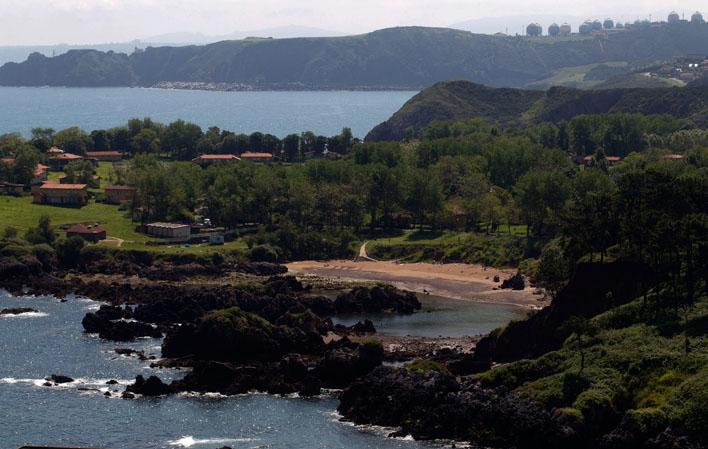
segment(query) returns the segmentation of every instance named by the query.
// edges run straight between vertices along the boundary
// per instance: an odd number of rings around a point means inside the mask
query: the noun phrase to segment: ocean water
[[[146,354],[159,357],[161,340],[157,339],[142,339],[132,343],[107,342],[83,333],[81,320],[87,311],[98,309],[99,303],[83,298],[71,297],[64,304],[52,296],[30,297],[14,297],[0,290],[0,308],[31,307],[40,312],[16,316],[0,316],[0,449],[14,449],[23,444],[96,447],[112,449],[162,449],[177,448],[216,449],[226,445],[236,448],[321,449],[349,448],[358,449],[417,449],[446,447],[444,443],[416,442],[409,438],[395,439],[385,437],[391,430],[355,426],[339,421],[335,412],[338,400],[332,394],[310,399],[255,394],[232,397],[181,395],[166,398],[126,400],[118,398],[119,392],[139,374],[146,376],[156,374],[167,381],[185,374],[178,370],[157,370],[149,367],[149,362],[117,355],[114,350],[119,346],[145,350]],[[438,306],[435,311],[402,318],[398,323],[407,322],[411,329],[420,326],[422,317],[432,322],[436,316],[441,319],[434,334],[447,335],[456,334],[470,316],[479,314],[478,305],[456,301],[448,303],[435,301]],[[76,379],[74,383],[56,387],[43,387],[44,378],[52,374],[66,375]],[[504,323],[511,316],[506,308],[491,307],[499,313],[490,312],[489,325],[495,327]],[[105,383],[113,378],[119,385],[110,386]],[[106,390],[114,395],[109,398],[103,397]],[[471,313],[459,313],[470,308]]]
[[[356,92],[352,91],[328,91],[226,92],[132,88],[62,88],[52,87],[36,88],[0,87],[0,134],[15,132],[28,136],[34,127],[50,127],[57,130],[72,126],[78,126],[86,130],[104,129],[124,124],[132,117],[148,117],[165,123],[180,119],[193,122],[204,128],[215,126],[236,132],[249,133],[259,131],[282,137],[288,134],[309,131],[328,136],[338,134],[343,127],[350,127],[356,137],[364,137],[373,127],[386,120],[417,92],[407,91]]]
[[[512,305],[477,302],[445,298],[419,294],[418,297],[423,306],[420,312],[410,315],[372,314],[338,316],[333,319],[334,324],[352,325],[363,319],[371,320],[379,333],[394,336],[435,337],[451,337],[472,336],[486,334],[512,320],[523,319],[527,313],[525,309]]]

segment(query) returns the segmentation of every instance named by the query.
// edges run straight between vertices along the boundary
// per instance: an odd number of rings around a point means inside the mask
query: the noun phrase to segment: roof
[[[621,157],[615,156],[606,156],[605,159],[610,162],[617,162],[621,160]],[[585,161],[592,161],[594,157],[595,156],[590,155],[588,156],[586,156],[582,159]]]
[[[87,184],[62,184],[51,182],[45,182],[39,189],[56,190],[83,190],[87,188]]]
[[[67,232],[81,234],[97,234],[107,232],[106,229],[99,225],[93,225],[75,224],[68,228]]]
[[[146,226],[153,227],[157,227],[171,229],[176,229],[184,227],[189,227],[189,225],[180,223],[170,223],[160,222],[156,222],[154,223],[150,223]]]
[[[64,153],[64,151],[63,150],[58,148],[59,147],[52,147],[47,150],[48,153],[59,154]]]
[[[123,185],[106,185],[105,187],[104,185],[104,190],[117,190],[134,191],[137,189],[134,187]]]
[[[51,160],[72,160],[83,159],[83,157],[79,155],[71,154],[73,153],[62,153],[56,155],[49,158]]]
[[[191,160],[194,162],[208,160],[241,160],[236,155],[232,154],[203,154]]]
[[[42,164],[37,164],[34,174],[35,176],[39,176],[45,173],[50,167],[47,166]]]
[[[15,158],[11,157],[3,157],[5,158],[0,158],[0,161],[9,166],[13,166],[15,163]]]
[[[246,158],[272,158],[273,154],[271,153],[259,152],[245,152],[240,155],[241,159]]]
[[[679,160],[684,159],[684,155],[682,154],[669,154],[664,156],[664,159]]]
[[[94,151],[92,152],[86,152],[86,156],[89,157],[122,157],[123,153],[119,151]]]

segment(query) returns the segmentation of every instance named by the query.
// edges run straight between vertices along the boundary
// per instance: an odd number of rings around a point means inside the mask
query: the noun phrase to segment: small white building
[[[173,239],[181,241],[189,241],[191,234],[191,229],[190,225],[178,223],[173,223],[158,222],[154,223],[147,224],[147,234],[153,236],[162,238]]]

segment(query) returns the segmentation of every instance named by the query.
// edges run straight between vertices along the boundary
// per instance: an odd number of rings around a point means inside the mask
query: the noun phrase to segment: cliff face
[[[641,29],[595,36],[575,36],[567,38],[535,38],[490,36],[443,28],[406,27],[381,30],[364,35],[326,38],[252,39],[219,42],[202,46],[168,47],[151,47],[131,55],[78,49],[51,59],[35,54],[22,64],[8,63],[0,69],[0,85],[109,86],[151,85],[161,82],[235,83],[261,89],[295,87],[318,89],[418,89],[444,80],[463,79],[494,86],[520,87],[547,76],[560,68],[615,61],[646,62],[669,59],[692,53],[708,53],[708,25],[688,26]]]

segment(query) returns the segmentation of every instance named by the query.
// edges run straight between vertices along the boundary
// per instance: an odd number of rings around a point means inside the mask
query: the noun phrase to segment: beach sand
[[[286,264],[290,272],[297,276],[312,276],[340,281],[361,281],[389,283],[400,289],[442,297],[464,300],[483,302],[511,304],[531,308],[538,308],[547,304],[542,295],[535,294],[535,289],[528,287],[522,291],[502,290],[498,288],[500,283],[494,282],[494,277],[498,276],[501,281],[510,277],[516,272],[512,270],[502,270],[471,264],[442,264],[420,263],[407,264],[385,261],[366,261],[334,260],[332,261],[303,261]]]

